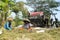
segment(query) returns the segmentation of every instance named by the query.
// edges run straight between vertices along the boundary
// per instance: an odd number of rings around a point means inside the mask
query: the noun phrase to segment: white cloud
[[[16,0],[16,2],[17,2],[21,1],[26,2],[26,0]]]

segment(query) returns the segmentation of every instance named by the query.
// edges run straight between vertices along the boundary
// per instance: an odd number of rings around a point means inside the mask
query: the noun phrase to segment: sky
[[[60,11],[54,11],[54,13],[57,13],[56,17],[57,17],[60,22]],[[58,2],[60,2],[60,0],[55,0]],[[58,7],[56,8],[60,10],[60,7]]]
[[[21,1],[26,2],[26,0],[16,0],[16,2]]]
[[[60,22],[60,11],[54,11],[54,13],[57,13],[56,17],[57,17]],[[34,9],[26,5],[25,4],[25,8],[26,6],[29,12],[33,10],[34,10]],[[16,0],[16,2],[17,2],[21,1],[26,2],[26,0]],[[60,0],[55,0],[58,2],[60,2]],[[57,7],[57,9],[60,9],[60,7]],[[14,15],[15,15],[15,14],[14,13]],[[52,17],[53,19],[53,16]]]

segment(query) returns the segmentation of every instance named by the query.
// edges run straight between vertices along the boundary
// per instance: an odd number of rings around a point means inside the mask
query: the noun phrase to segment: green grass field
[[[1,29],[3,32],[4,33],[0,34],[0,40],[60,40],[60,28],[53,29],[51,30],[47,30],[43,33],[36,33],[35,31],[31,32],[31,33],[26,30],[20,31],[20,30],[16,28],[12,28],[14,29],[10,31],[3,29],[5,28],[1,28]]]

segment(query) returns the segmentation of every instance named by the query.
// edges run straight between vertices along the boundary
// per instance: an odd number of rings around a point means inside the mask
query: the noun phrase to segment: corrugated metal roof
[[[31,11],[30,16],[35,16],[39,15],[42,16],[43,14],[43,12],[32,12]]]

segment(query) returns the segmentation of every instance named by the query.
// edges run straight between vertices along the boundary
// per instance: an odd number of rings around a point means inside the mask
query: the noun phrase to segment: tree
[[[24,2],[17,2],[16,6],[17,5],[19,7],[20,11],[22,11],[24,19],[25,17],[26,19],[28,12],[27,8],[24,8]]]
[[[55,14],[53,13],[54,9],[56,11],[58,11],[57,7],[60,6],[60,3],[55,1],[56,0],[27,0],[27,5],[32,6],[30,7],[34,8],[35,13],[36,12],[39,11],[37,12],[41,11],[44,12],[45,19],[44,17],[44,20],[47,27],[50,19],[50,15]],[[55,17],[55,16],[54,15],[54,17]]]
[[[15,26],[18,26],[18,18],[19,20],[18,16],[19,8],[16,6],[13,7],[13,13],[14,11],[16,15],[15,20]]]
[[[32,6],[35,10],[36,11],[43,11],[45,16],[48,16],[50,19],[50,15],[54,13],[53,12],[52,10],[55,10],[60,4],[60,3],[55,1],[56,0],[27,0],[28,3],[26,4]],[[57,8],[56,12],[58,10]]]
[[[27,16],[27,10],[28,9],[24,8],[24,2],[17,2],[15,6],[13,8],[14,13],[15,11],[16,16],[15,20],[16,26],[20,25],[17,23],[20,23],[16,21],[20,21],[18,13],[19,13],[20,10],[23,14],[23,18],[26,18]]]
[[[1,24],[4,17],[7,18],[4,16],[8,14],[5,14],[9,8],[7,3],[6,3],[2,1],[0,1],[0,7],[1,19],[0,18],[1,22],[0,22]],[[6,7],[7,7],[7,8],[6,9]]]
[[[0,0],[0,8],[1,20],[0,18],[1,22],[0,22],[1,24],[3,19],[6,21],[9,13],[7,12],[10,10],[11,6],[8,5],[14,5],[11,3],[15,3],[11,1],[13,0]]]

